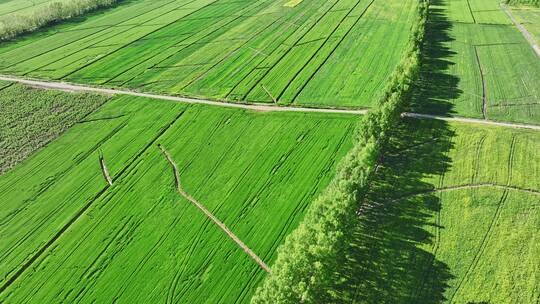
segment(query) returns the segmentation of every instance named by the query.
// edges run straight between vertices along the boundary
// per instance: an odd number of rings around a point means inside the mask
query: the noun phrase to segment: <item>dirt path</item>
[[[352,110],[342,109],[320,108],[295,107],[289,106],[283,106],[268,104],[252,103],[248,104],[230,103],[219,101],[182,97],[147,93],[136,92],[127,90],[100,88],[82,85],[59,82],[53,82],[37,80],[32,80],[9,76],[0,75],[0,80],[20,83],[41,88],[62,90],[72,92],[89,92],[113,95],[126,95],[171,101],[192,104],[200,104],[223,107],[238,108],[257,111],[303,112],[328,113],[363,115],[367,113],[367,110]]]
[[[177,165],[176,164],[169,153],[160,145],[158,146],[172,167],[174,172],[176,188],[180,195],[189,201],[205,214],[205,215],[217,225],[241,248],[262,268],[267,272],[271,274],[271,269],[244,243],[222,222],[216,217],[203,205],[184,191],[181,185],[180,177]]]
[[[540,46],[538,45],[533,37],[524,26],[515,19],[512,13],[505,3],[501,3],[501,8],[507,15],[522,34],[528,42],[539,58],[540,58]]]
[[[540,130],[540,125],[524,124],[515,123],[499,122],[494,121],[490,120],[479,119],[458,117],[452,117],[433,115],[427,114],[411,113],[402,113],[401,117],[407,117],[421,119],[434,119],[454,122],[458,122],[476,124],[482,124],[487,125],[504,127],[522,129]]]
[[[248,104],[230,103],[219,101],[156,94],[136,92],[127,90],[100,88],[82,85],[59,82],[53,82],[38,80],[32,80],[11,76],[6,76],[0,75],[0,80],[4,81],[15,82],[47,89],[53,89],[74,92],[89,92],[113,95],[125,95],[149,98],[191,104],[201,104],[213,106],[236,108],[266,112],[272,111],[287,112],[293,112],[339,114],[364,115],[368,113],[368,109],[358,110],[339,109],[327,108],[312,108],[304,107],[282,106],[274,104],[268,104],[252,103]],[[402,113],[402,117],[407,117],[421,119],[433,119],[469,123],[473,123],[513,128],[520,128],[536,130],[540,130],[540,125],[499,122],[490,120],[456,117],[451,117],[435,115],[415,113]]]

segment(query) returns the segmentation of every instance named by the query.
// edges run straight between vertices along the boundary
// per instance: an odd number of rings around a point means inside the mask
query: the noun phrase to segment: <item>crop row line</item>
[[[238,15],[231,19],[223,22],[223,19],[216,19],[217,21],[206,28],[213,28],[212,30],[196,40],[194,43],[181,45],[182,42],[196,36],[199,32],[192,32],[182,35],[181,39],[175,42],[166,49],[175,48],[179,48],[179,51],[183,50],[201,41],[214,33],[231,24],[243,16]],[[104,83],[108,83],[120,76],[142,65],[160,55],[160,52],[157,53],[134,65],[124,70],[105,81]],[[142,74],[148,69],[153,69],[158,67],[158,65],[175,55],[174,53],[156,62],[147,68],[135,74],[128,79],[122,82],[122,86],[135,79]],[[205,6],[204,6],[199,9],[188,14],[170,24],[170,25],[183,20],[196,20],[194,19],[186,19],[186,17],[193,15],[200,11],[200,10],[209,6],[216,2],[213,2]],[[130,46],[146,39],[147,36],[127,44]],[[242,9],[241,13],[252,8],[252,4]],[[163,29],[165,27],[161,27],[158,31]],[[221,22],[225,23],[219,26]]]
[[[176,19],[156,29],[145,34],[141,37],[129,43],[125,44],[118,48],[112,51],[107,53],[107,54],[96,59],[88,62],[82,66],[62,76],[61,78],[65,78],[87,67],[96,62],[107,58],[113,54],[130,46],[142,39],[151,35],[152,34],[164,29],[168,27],[182,19],[187,16],[183,16]],[[213,4],[219,0],[215,0],[209,4],[198,9],[191,13],[194,13],[209,5]],[[196,0],[192,0],[177,7],[176,9],[184,6],[195,1]],[[145,22],[146,23],[151,22],[149,21],[157,19],[167,13],[163,13],[163,14]],[[103,40],[111,39],[107,38]]]
[[[65,44],[60,45],[36,54],[32,56],[12,63],[5,68],[9,68],[21,63],[38,57],[45,54],[59,49],[78,42],[83,39],[87,39],[93,36],[99,36],[103,32],[107,30],[112,27],[117,27],[128,21],[123,19],[109,27],[104,28],[100,30],[95,31],[81,37],[78,37],[78,39],[71,41]],[[138,13],[130,18],[137,18],[149,13],[153,11],[162,8],[160,7],[156,8],[153,8],[149,10]],[[169,4],[174,2],[176,0],[172,0],[164,4],[165,5]],[[133,28],[137,25],[124,25]],[[94,43],[95,44],[101,42],[101,40]],[[97,26],[96,29],[100,29]],[[85,28],[80,30],[86,30]],[[39,67],[35,69],[39,69]]]
[[[485,76],[484,71],[481,64],[480,57],[478,53],[477,47],[475,46],[474,48],[475,56],[479,70],[481,80],[482,88],[482,113],[483,119],[488,119],[487,112],[487,96],[485,79],[484,74]]]
[[[371,0],[362,12],[356,19],[355,21],[340,38],[334,47],[327,55],[318,67],[312,72],[310,76],[303,84],[300,89],[296,92],[291,101],[292,104],[296,99],[302,92],[307,86],[308,84],[321,69],[325,65],[345,39],[349,35],[372,5],[375,0]],[[357,6],[361,2],[359,2],[354,6],[353,6],[345,16],[328,36],[324,42],[311,57],[302,68],[302,69],[297,72],[295,76],[281,93],[279,97],[281,97],[285,91],[290,85],[300,74],[309,64],[316,56],[319,52],[343,23],[344,21],[351,13]]]
[[[321,21],[332,9],[340,0],[336,0],[315,22],[298,37],[286,51],[282,53],[280,57],[275,61],[274,61],[272,66],[263,73],[260,77],[247,91],[241,99],[246,99],[247,97],[257,86],[270,72],[273,68],[285,58],[301,40],[317,26]],[[295,30],[289,37],[295,34]],[[237,85],[241,84],[239,82]]]

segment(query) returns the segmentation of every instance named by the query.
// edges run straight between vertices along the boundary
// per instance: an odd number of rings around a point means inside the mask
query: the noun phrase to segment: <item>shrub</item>
[[[121,0],[73,0],[65,2],[53,2],[35,11],[29,15],[11,14],[0,18],[0,40],[6,40],[14,38],[22,34],[31,32],[43,27],[75,17],[83,15],[94,10],[111,6],[119,2]]]

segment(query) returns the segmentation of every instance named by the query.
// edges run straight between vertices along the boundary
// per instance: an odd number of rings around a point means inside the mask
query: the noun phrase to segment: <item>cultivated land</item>
[[[35,11],[40,9],[53,2],[67,2],[70,0],[4,0],[0,2],[0,21],[4,17],[14,14],[23,15],[27,15],[31,14]]]
[[[519,6],[515,7],[511,7],[511,10],[517,21],[521,23],[531,34],[535,39],[536,43],[540,44],[540,8],[536,7],[526,6]]]
[[[74,124],[82,120],[108,100],[109,96],[93,94],[74,93],[37,89],[22,85],[4,82],[0,82],[0,108],[2,113],[0,117],[0,174],[5,172],[54,139]]]
[[[297,224],[307,206],[328,183],[337,162],[351,146],[352,131],[358,122],[357,116],[284,113],[263,113],[203,106],[192,106],[123,96],[107,103],[102,108],[13,170],[0,177],[1,206],[2,302],[11,303],[38,302],[42,303],[103,301],[217,303],[247,302],[266,272],[202,212],[177,193],[172,168],[158,146],[165,147],[178,166],[183,188],[225,224],[266,263],[270,265],[282,240]],[[114,185],[108,186],[100,166],[101,156]]]
[[[116,8],[92,16],[83,22],[67,24],[50,29],[48,33],[40,33],[0,47],[0,73],[34,77],[139,89],[147,91],[220,99],[318,106],[343,107],[369,107],[384,88],[385,81],[398,64],[402,50],[409,37],[411,24],[416,14],[416,1],[377,1],[361,0],[304,1],[293,7],[284,6],[285,1],[230,1],[226,0],[164,1],[143,0],[124,4]]]
[[[273,107],[229,108],[215,104],[185,104],[161,95],[162,100],[130,96],[115,97],[87,116],[70,120],[75,125],[0,178],[0,303],[99,303],[103,302],[148,303],[247,303],[266,277],[276,273],[279,249],[335,175],[338,163],[349,150],[360,153],[345,158],[369,167],[369,149],[352,149],[357,134],[376,134],[385,140],[366,185],[349,186],[342,170],[335,178],[352,192],[368,192],[351,208],[356,211],[342,248],[325,248],[329,227],[320,227],[308,255],[327,250],[346,254],[331,256],[337,266],[328,277],[338,278],[323,286],[338,303],[536,303],[540,297],[540,132],[540,60],[495,0],[431,0],[419,75],[403,111],[428,114],[403,116],[386,135],[377,128],[393,120],[381,114],[379,123],[353,115],[331,113],[265,112],[284,105],[349,108],[392,107],[392,103],[376,103],[401,58],[415,17],[417,1],[347,0],[316,1],[138,0],[87,16],[85,20],[61,24],[0,46],[0,73],[4,74],[230,102],[267,103]],[[454,116],[529,124],[530,131],[509,124],[504,127],[430,119],[429,115]],[[304,264],[315,273],[325,261],[301,253],[289,262]],[[21,87],[0,82],[1,94],[18,87],[15,96],[30,100]],[[47,111],[50,103],[35,99],[26,112]],[[361,125],[375,128],[375,132],[353,132]],[[340,168],[363,171],[361,167],[343,163]]]
[[[469,117],[540,124],[540,61],[525,39],[501,9],[497,0],[460,1],[432,0],[427,42],[430,46],[426,55],[433,66],[431,75],[427,75],[425,81],[431,81],[439,91],[437,98],[428,94],[427,99],[422,112],[432,114],[448,114]]]
[[[540,148],[540,132],[429,121],[407,120],[405,124],[395,132],[365,205],[360,212],[360,220],[354,230],[349,259],[344,262],[343,269],[350,279],[335,287],[342,293],[343,300],[358,303],[535,303],[540,295],[539,284],[540,251],[538,229],[540,217],[540,157],[537,152]]]

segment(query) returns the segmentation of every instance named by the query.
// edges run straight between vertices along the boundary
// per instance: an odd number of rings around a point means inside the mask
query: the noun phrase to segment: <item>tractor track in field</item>
[[[475,45],[474,50],[476,59],[479,70],[482,86],[482,115],[484,120],[488,120],[487,109],[488,108],[487,103],[487,94],[485,76],[484,70],[482,67],[479,54],[478,53],[478,49]]]
[[[0,75],[0,80],[19,83],[45,89],[50,89],[67,91],[72,92],[83,92],[113,95],[123,95],[170,101],[179,103],[194,104],[200,104],[212,106],[226,107],[264,112],[286,112],[309,113],[364,115],[368,113],[369,109],[319,108],[295,106],[284,106],[275,104],[263,103],[233,103],[223,101],[179,96],[157,94],[133,91],[125,89],[114,89],[62,82],[49,81],[23,78],[15,76]],[[540,131],[540,125],[504,122],[482,119],[469,118],[453,116],[446,116],[405,112],[400,115],[404,118],[429,119],[475,124],[480,124],[519,129],[528,129]]]
[[[183,188],[181,184],[180,176],[179,171],[177,165],[174,161],[171,156],[163,146],[158,145],[159,149],[160,149],[171,166],[173,170],[175,181],[176,188],[178,192],[181,196],[189,201],[201,211],[213,222],[222,230],[226,233],[228,237],[232,240],[247,254],[264,270],[268,273],[271,273],[271,270],[258,255],[257,255],[244,243],[222,222],[216,217],[203,205],[187,193]]]
[[[501,3],[500,7],[506,14],[511,20],[513,23],[522,34],[536,54],[540,59],[540,46],[538,45],[533,37],[523,25],[517,21],[510,10],[509,10],[507,5],[503,3]]]
[[[506,186],[499,186],[504,189],[504,190],[490,223],[478,249],[472,261],[467,270],[463,276],[460,280],[450,299],[449,303],[454,303],[454,299],[469,276],[476,268],[486,249],[492,236],[492,232],[495,226],[499,219],[503,208],[508,197],[509,190],[513,188],[510,184],[512,180],[513,165],[515,154],[516,141],[516,137],[514,135],[510,147],[510,152],[508,157],[507,166],[507,177]]]

